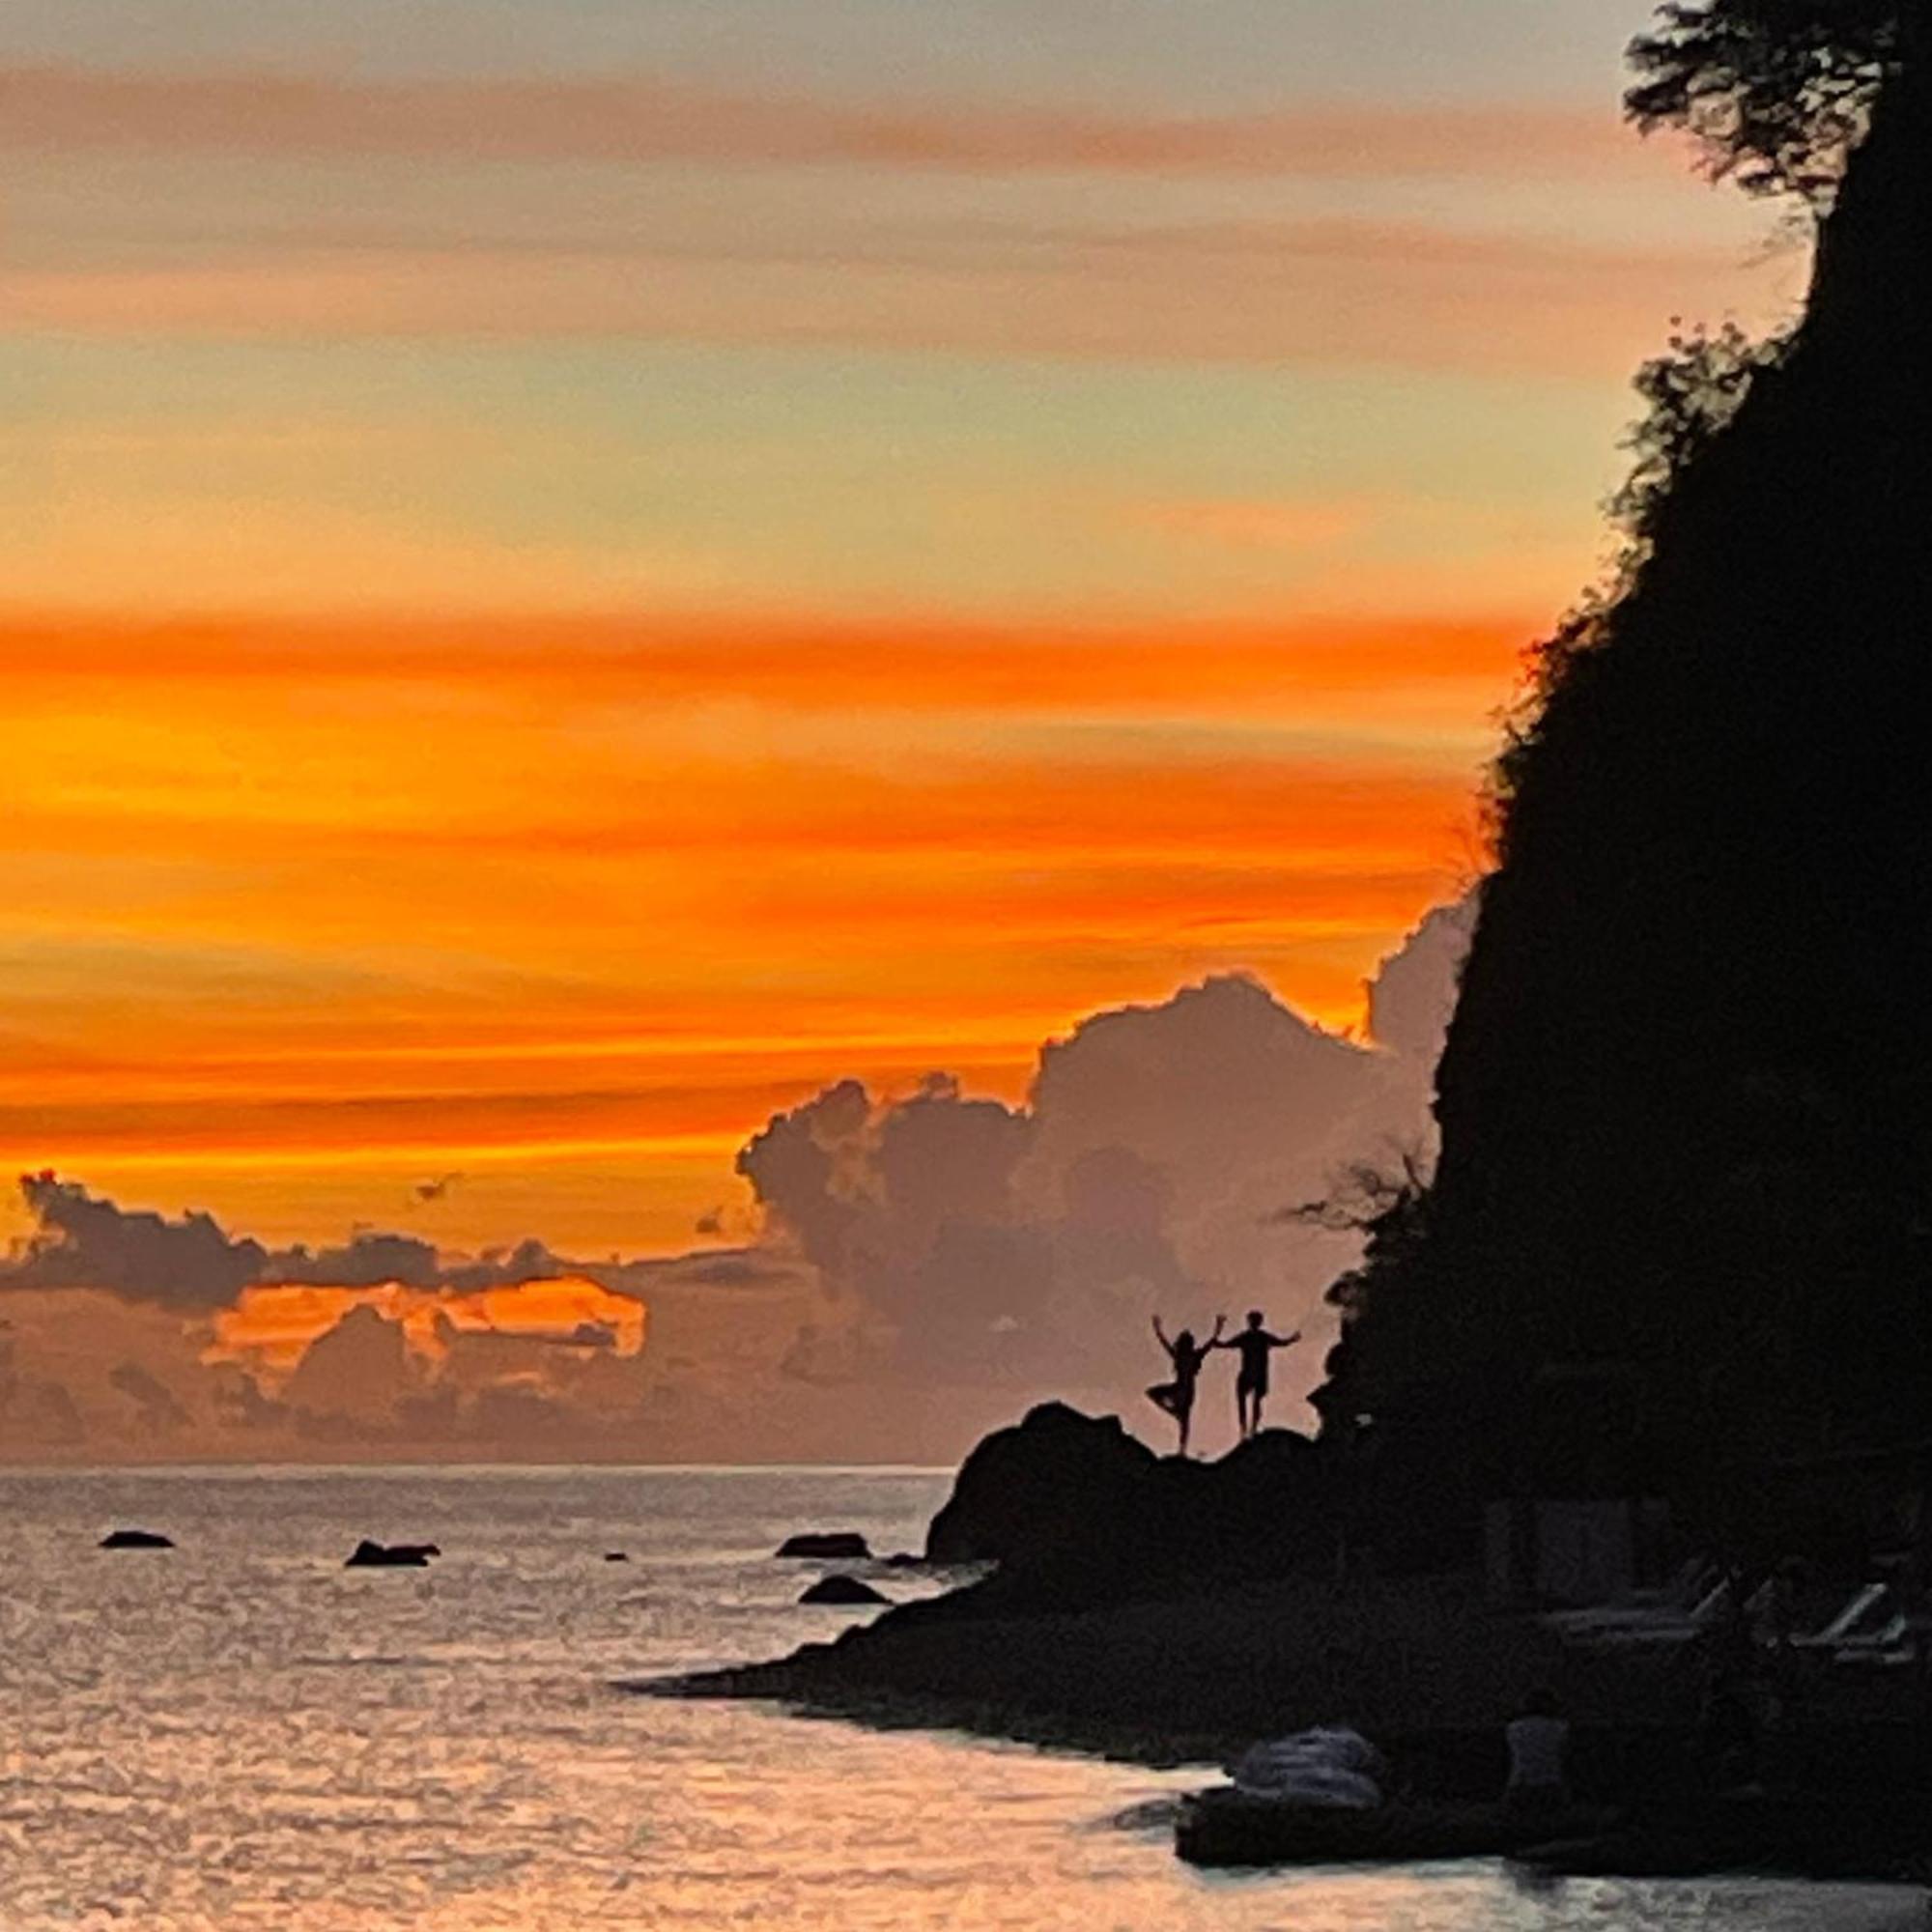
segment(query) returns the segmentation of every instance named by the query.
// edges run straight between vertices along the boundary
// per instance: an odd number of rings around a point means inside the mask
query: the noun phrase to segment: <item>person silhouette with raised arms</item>
[[[1240,1358],[1236,1380],[1237,1422],[1240,1438],[1245,1441],[1260,1433],[1262,1412],[1269,1387],[1269,1357],[1275,1350],[1291,1347],[1301,1338],[1298,1330],[1286,1337],[1278,1337],[1264,1329],[1263,1311],[1253,1309],[1247,1313],[1245,1327],[1231,1339],[1220,1339],[1218,1323],[1215,1337],[1207,1346],[1236,1350]]]
[[[1184,1458],[1188,1453],[1190,1421],[1199,1374],[1210,1350],[1219,1344],[1226,1318],[1218,1315],[1208,1342],[1197,1344],[1190,1329],[1184,1328],[1171,1341],[1166,1334],[1157,1314],[1151,1319],[1154,1335],[1171,1360],[1175,1380],[1148,1387],[1146,1394],[1156,1406],[1174,1417],[1179,1427],[1179,1454]]]

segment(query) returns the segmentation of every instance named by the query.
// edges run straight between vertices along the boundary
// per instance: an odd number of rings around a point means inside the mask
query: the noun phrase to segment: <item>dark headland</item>
[[[1219,1759],[1257,1738],[1340,1718],[1378,1737],[1417,1790],[1494,1790],[1504,1719],[1540,1686],[1574,1719],[1577,1784],[1636,1806],[1725,1786],[1783,1806],[1779,1831],[1819,1848],[1851,1817],[1913,1816],[1891,1850],[1922,1859],[1928,1819],[1926,1396],[1932,1369],[1932,813],[1925,809],[1932,362],[1921,258],[1932,221],[1932,7],[1919,0],[1684,0],[1634,44],[1631,117],[1700,140],[1712,170],[1811,223],[1817,252],[1804,314],[1767,341],[1688,331],[1643,371],[1616,568],[1537,649],[1488,789],[1493,858],[1435,1091],[1440,1152],[1349,1177],[1317,1211],[1364,1231],[1364,1261],[1329,1291],[1341,1332],[1316,1394],[1317,1438],[1269,1431],[1212,1465],[1158,1460],[1118,1426],[1049,1405],[980,1445],[930,1532],[928,1558],[996,1564],[983,1579],[775,1662],[674,1687],[897,1722],[942,1722],[1157,1759]]]
[[[1222,1762],[1258,1738],[1345,1719],[1393,1749],[1419,1781],[1462,1795],[1492,1791],[1502,1778],[1502,1725],[1534,1688],[1554,1688],[1578,1725],[1580,1780],[1609,1792],[1695,1755],[1699,1711],[1719,1658],[1722,1625],[1668,1642],[1595,1646],[1569,1640],[1538,1603],[1509,1595],[1509,1580],[1469,1568],[1381,1575],[1349,1550],[1349,1524],[1321,1445],[1286,1431],[1268,1431],[1214,1463],[1158,1458],[1119,1425],[1050,1403],[978,1446],[929,1530],[925,1558],[934,1565],[991,1564],[979,1578],[777,1661],[648,1686],[673,1695],[765,1698],[874,1722],[959,1727],[1156,1763]],[[1822,1660],[1794,1673],[1790,1735],[1820,1775],[1841,1753],[1856,1759],[1860,1785],[1921,1780],[1931,1761],[1923,1678],[1896,1671],[1840,1672]],[[1830,1605],[1835,1585],[1812,1583],[1806,1599]]]

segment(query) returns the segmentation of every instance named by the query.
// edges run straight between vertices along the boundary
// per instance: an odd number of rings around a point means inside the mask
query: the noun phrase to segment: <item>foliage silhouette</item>
[[[1630,115],[1646,132],[1660,126],[1682,126],[1699,139],[1713,174],[1733,177],[1750,193],[1797,193],[1815,205],[1829,204],[1886,77],[1897,71],[1922,7],[1919,0],[1675,0],[1659,8],[1653,29],[1633,42],[1629,58],[1640,78],[1625,98]]]
[[[1648,407],[1616,514],[1626,544],[1616,574],[1538,650],[1492,782],[1495,856],[1436,1084],[1442,1152],[1432,1181],[1402,1176],[1373,1207],[1365,1263],[1332,1289],[1344,1324],[1319,1402],[1330,1429],[1371,1416],[1389,1495],[1424,1480],[1444,1507],[1541,1475],[1552,1406],[1598,1430],[1613,1407],[1630,1438],[1627,1478],[1682,1488],[1716,1462],[1753,1462],[1922,1435],[1932,1240],[1932,831],[1921,801],[1926,705],[1928,342],[1913,269],[1928,228],[1928,88],[1914,14],[1867,6],[1716,0],[1664,9],[1658,33],[1638,43],[1637,117],[1681,120],[1729,143],[1718,159],[1751,186],[1831,185],[1807,314],[1787,337],[1754,346],[1733,332],[1682,336],[1638,377]],[[1577,1394],[1592,1377],[1632,1396],[1609,1406]]]

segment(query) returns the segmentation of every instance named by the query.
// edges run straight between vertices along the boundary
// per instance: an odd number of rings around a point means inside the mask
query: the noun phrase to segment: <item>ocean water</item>
[[[1527,1889],[1499,1865],[1205,1877],[1179,1864],[1147,1808],[1201,1779],[939,1735],[876,1733],[751,1706],[664,1701],[621,1690],[622,1679],[771,1655],[844,1627],[852,1613],[797,1605],[803,1573],[769,1553],[794,1528],[860,1528],[883,1550],[914,1546],[947,1481],[919,1471],[477,1470],[0,1472],[0,1929],[104,1925],[155,1932],[274,1926],[280,1932],[574,1932],[589,1927],[914,1932],[914,1928],[1074,1928],[1086,1932],[1560,1932],[1708,1927],[1723,1932],[1885,1932],[1927,1922],[1917,1894],[1884,1888],[1583,1882]],[[438,1542],[446,1554],[430,1571],[345,1572],[341,1558],[363,1536]],[[178,1539],[173,1552],[101,1552],[96,1541],[117,1524],[157,1528]]]

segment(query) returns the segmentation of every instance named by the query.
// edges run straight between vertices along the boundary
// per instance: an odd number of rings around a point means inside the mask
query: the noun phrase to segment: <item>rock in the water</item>
[[[620,1550],[606,1551],[603,1560],[607,1563],[627,1563],[629,1559],[627,1552]]]
[[[176,1547],[171,1539],[163,1534],[140,1529],[124,1528],[114,1530],[102,1539],[98,1547],[103,1549],[170,1549]]]
[[[862,1579],[842,1575],[830,1575],[809,1585],[798,1600],[805,1605],[871,1605],[887,1604],[890,1600]]]
[[[870,1559],[871,1552],[865,1537],[857,1532],[805,1532],[788,1537],[776,1553],[781,1557],[823,1559],[844,1561],[865,1561]]]
[[[364,1538],[346,1560],[344,1567],[426,1567],[430,1558],[441,1553],[435,1544],[408,1544],[385,1546]]]

